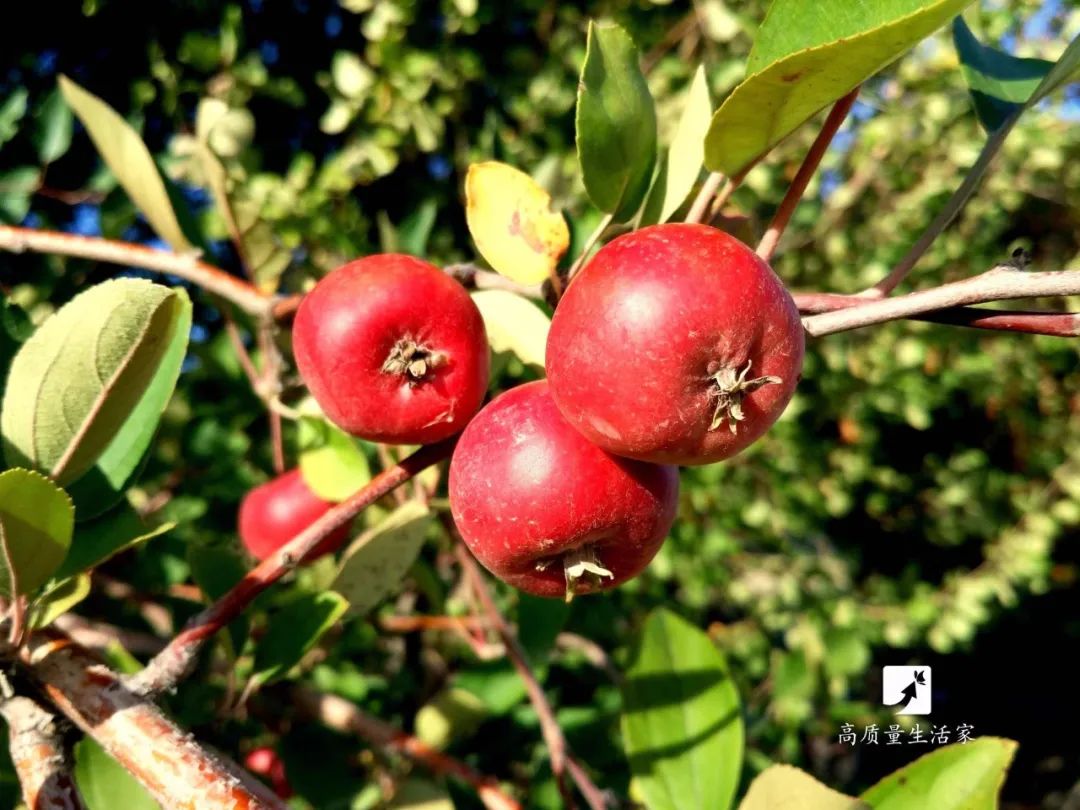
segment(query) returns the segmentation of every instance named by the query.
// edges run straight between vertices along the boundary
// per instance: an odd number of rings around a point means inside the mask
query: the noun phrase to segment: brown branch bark
[[[818,135],[808,151],[795,177],[792,181],[768,228],[756,248],[756,253],[767,262],[771,261],[780,240],[811,179],[816,171],[830,144],[848,114],[858,95],[860,87],[857,87],[833,105]]]
[[[971,278],[897,297],[882,299],[862,299],[865,303],[805,317],[803,323],[808,334],[817,337],[895,320],[923,316],[946,310],[994,301],[1080,294],[1080,270],[1029,272],[1005,266],[999,266]],[[1073,322],[1061,318],[1054,334],[1072,336],[1079,334],[1075,317],[1069,314]],[[975,315],[969,310],[954,316],[969,326],[981,319],[1001,314],[986,310],[986,315]],[[1012,313],[1013,317],[1027,316],[1026,325],[1034,328],[1029,313]],[[993,328],[1004,327],[1007,316]]]
[[[149,701],[134,694],[125,687],[118,676],[69,640],[53,635],[33,636],[21,655],[21,662],[37,685],[57,708],[130,772],[166,810],[284,810],[285,804],[268,792],[256,791],[233,774],[229,766],[197,744]]]
[[[130,679],[129,688],[140,694],[154,694],[174,688],[190,671],[204,642],[215,634],[245,610],[256,597],[300,563],[326,536],[352,520],[363,510],[428,467],[450,456],[457,437],[435,444],[424,446],[396,465],[381,472],[348,499],[338,504],[251,571],[234,587],[219,600],[192,618],[187,625],[145,668]]]
[[[24,801],[29,810],[84,810],[84,806],[76,788],[56,717],[29,697],[14,696],[0,703],[0,712],[8,726],[9,747],[13,763],[20,782]]]
[[[961,306],[910,316],[906,319],[994,331],[1004,331],[1062,337],[1080,336],[1080,313],[1019,310],[994,310],[971,306]],[[793,298],[800,312],[805,315],[819,314],[866,305],[867,298],[857,295],[811,293],[793,293]]]
[[[178,276],[234,304],[242,310],[255,317],[269,317],[276,300],[265,296],[247,282],[192,256],[158,250],[144,246],[100,238],[9,226],[0,226],[0,250],[19,253],[28,251],[69,256],[146,269]]]
[[[430,747],[418,739],[393,726],[363,712],[354,704],[343,698],[300,686],[292,692],[296,707],[329,728],[343,733],[354,734],[377,746],[400,753],[438,775],[451,776],[473,786],[487,810],[520,810],[520,804],[501,789],[495,779],[479,773],[469,766]]]
[[[566,741],[553,709],[531,667],[526,653],[513,629],[499,610],[476,561],[465,546],[451,520],[444,516],[444,523],[454,540],[455,554],[491,624],[506,647],[507,654],[522,680],[538,718],[543,738],[548,749],[552,770],[566,806],[574,807],[572,797],[565,787],[565,774],[568,773],[592,810],[605,810],[607,802],[604,792],[599,789],[580,765],[570,755]]]

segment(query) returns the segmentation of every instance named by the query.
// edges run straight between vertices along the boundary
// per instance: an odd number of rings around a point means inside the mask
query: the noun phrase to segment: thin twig
[[[1080,313],[1019,310],[1000,310],[969,306],[963,306],[909,316],[910,320],[944,324],[993,331],[1001,331],[1062,337],[1080,336]],[[793,293],[793,298],[800,312],[805,315],[817,314],[862,306],[867,303],[867,299],[858,295],[845,295],[826,293]]]
[[[84,806],[75,785],[57,718],[29,697],[13,696],[0,703],[0,712],[8,726],[8,740],[11,757],[19,780],[25,805],[32,810],[83,810]]]
[[[301,686],[292,691],[294,703],[302,712],[337,732],[354,734],[374,745],[401,753],[437,775],[452,776],[472,786],[488,810],[519,810],[520,804],[505,793],[495,779],[481,774],[469,766],[432,748],[416,738],[377,718],[363,712],[353,703],[343,698]]]
[[[229,301],[244,311],[256,317],[267,315],[275,304],[274,299],[263,295],[251,285],[219,268],[201,261],[193,255],[185,255],[124,242],[57,232],[6,226],[0,226],[0,249],[16,253],[28,251],[69,256],[140,268],[177,276]]]
[[[226,334],[243,371],[253,391],[258,391],[259,381],[259,374],[255,366],[250,353],[244,343],[234,319],[230,315],[224,314],[224,321]]]
[[[989,166],[1017,121],[1022,110],[1018,110],[1005,121],[986,142],[979,156],[962,183],[952,195],[944,207],[896,266],[879,282],[861,294],[868,298],[878,298],[888,295],[903,281],[941,233],[945,230],[971,197]]]
[[[514,281],[493,271],[483,269],[475,264],[466,262],[448,265],[443,268],[444,272],[452,277],[467,288],[481,290],[504,290],[518,294],[528,298],[543,300],[543,286],[539,284],[525,284]]]
[[[721,184],[726,176],[719,172],[713,172],[708,175],[691,206],[684,221],[688,223],[701,223]]]
[[[611,224],[613,220],[613,214],[605,214],[599,223],[597,227],[587,239],[585,244],[581,252],[569,270],[567,276],[567,282],[572,281],[575,276],[581,271],[588,259],[591,252],[604,233]]]
[[[771,260],[782,236],[809,183],[837,132],[847,116],[857,97],[860,87],[856,88],[835,102],[815,140],[808,151],[795,177],[792,181],[768,228],[756,248],[756,252],[766,263]]]
[[[476,562],[461,540],[451,520],[444,516],[444,523],[454,540],[454,552],[492,626],[506,647],[507,654],[522,680],[529,698],[537,715],[543,738],[548,749],[552,770],[567,807],[573,807],[572,799],[564,785],[564,774],[568,772],[592,810],[605,810],[607,802],[603,792],[592,781],[584,770],[572,761],[565,738],[551,705],[533,671],[525,651],[510,625],[500,612]]]
[[[895,320],[914,317],[953,308],[1001,300],[1011,300],[1050,296],[1080,295],[1080,270],[1048,272],[1029,272],[1003,266],[998,266],[986,272],[968,279],[897,297],[867,301],[861,305],[810,316],[803,319],[804,328],[811,335],[817,337]],[[1074,322],[1070,330],[1054,333],[1075,335],[1077,326]]]
[[[117,676],[72,642],[55,634],[33,635],[21,654],[21,663],[51,702],[70,720],[92,738],[138,780],[165,810],[232,810],[241,807],[251,810],[285,810],[285,804],[271,794],[242,782],[215,756],[195,742],[151,703],[128,690]]]
[[[155,694],[173,688],[190,670],[204,642],[241,614],[256,597],[303,561],[328,535],[350,522],[363,510],[428,467],[448,457],[456,441],[455,437],[442,442],[422,447],[399,464],[383,471],[350,497],[335,506],[251,571],[235,586],[216,602],[195,616],[144,669],[130,679],[130,688],[141,694]]]

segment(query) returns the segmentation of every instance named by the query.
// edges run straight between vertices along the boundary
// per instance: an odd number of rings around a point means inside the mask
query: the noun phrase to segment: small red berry
[[[352,434],[372,441],[401,444],[427,444],[457,434],[481,406],[487,387],[490,359],[483,321],[479,310],[462,286],[434,266],[409,256],[386,253],[354,261],[329,273],[303,298],[293,325],[293,347],[299,371],[311,393],[330,421]]]
[[[258,560],[266,559],[329,510],[334,505],[319,498],[305,483],[299,469],[294,469],[250,490],[242,500],[239,511],[238,532],[245,547]],[[328,535],[307,558],[306,563],[334,551],[349,538],[350,525],[346,525]]]
[[[267,779],[277,796],[284,799],[293,797],[293,791],[287,779],[284,763],[273,749],[268,747],[261,747],[252,750],[244,760],[245,767],[253,773]]]
[[[519,589],[544,597],[570,596],[612,588],[642,572],[662,545],[676,513],[678,481],[676,468],[613,457],[585,439],[563,419],[549,394],[546,380],[521,385],[501,395],[482,410],[463,432],[451,461],[449,476],[450,505],[455,522],[472,554],[495,575]]]
[[[735,455],[765,433],[785,409],[800,378],[804,351],[804,331],[794,302],[770,267],[744,244],[723,232],[708,226],[678,223],[649,227],[621,236],[603,247],[568,288],[555,313],[547,343],[547,370],[553,398],[570,424],[611,453],[652,462],[691,465],[711,463]]]

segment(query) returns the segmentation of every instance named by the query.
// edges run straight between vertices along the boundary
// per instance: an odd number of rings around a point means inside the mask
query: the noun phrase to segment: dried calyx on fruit
[[[527,592],[546,597],[572,596],[612,588],[640,573],[658,551],[674,519],[678,488],[676,468],[618,458],[601,450],[567,424],[552,401],[545,381],[524,384],[501,395],[481,411],[463,433],[451,461],[449,486],[451,510],[462,537],[476,558],[496,576]]]
[[[787,407],[800,377],[804,350],[804,331],[794,302],[772,270],[750,248],[723,232],[707,226],[676,223],[649,227],[619,237],[602,248],[567,289],[554,315],[547,345],[547,371],[553,398],[569,424],[610,453],[645,461],[690,465],[711,463],[734,455],[763,435]],[[612,362],[611,353],[618,351],[618,362]]]
[[[490,359],[482,316],[463,287],[434,266],[410,256],[387,254],[364,258],[332,271],[303,298],[293,326],[294,353],[301,376],[328,419],[349,433],[373,441],[397,444],[425,444],[439,441],[459,432],[477,411],[486,392]]]

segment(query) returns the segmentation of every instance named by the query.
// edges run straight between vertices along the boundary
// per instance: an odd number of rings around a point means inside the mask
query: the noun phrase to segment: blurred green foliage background
[[[813,341],[799,393],[768,437],[729,463],[683,472],[682,510],[671,538],[646,574],[607,597],[577,600],[569,609],[498,592],[537,656],[570,741],[606,785],[625,796],[629,774],[618,740],[619,693],[610,676],[574,644],[575,635],[592,640],[621,668],[642,616],[655,605],[669,606],[709,632],[732,663],[748,715],[748,778],[773,760],[798,764],[840,789],[859,790],[916,753],[838,746],[839,724],[881,722],[880,665],[913,662],[935,667],[935,719],[1022,742],[1005,795],[1018,807],[1060,808],[1080,773],[1080,738],[1066,722],[1080,714],[1071,650],[1080,640],[1077,531],[1080,515],[1080,383],[1075,342],[904,322]],[[600,218],[585,199],[574,154],[573,109],[588,17],[615,19],[636,37],[657,103],[662,144],[670,138],[692,70],[704,62],[715,103],[738,82],[764,3],[598,2],[447,0],[319,0],[149,3],[87,0],[26,4],[0,36],[0,220],[158,244],[78,127],[69,147],[44,166],[40,148],[57,106],[55,76],[63,71],[133,121],[180,189],[213,262],[236,270],[238,258],[191,152],[199,105],[218,114],[210,142],[228,169],[250,260],[263,287],[295,290],[346,260],[383,249],[416,253],[442,264],[476,259],[464,222],[461,184],[470,161],[500,159],[532,173],[566,210],[577,250]],[[877,280],[900,258],[973,163],[983,140],[947,33],[942,31],[867,85],[785,237],[775,269],[791,288],[854,292]],[[155,521],[177,520],[176,530],[109,565],[106,574],[168,607],[167,623],[178,626],[195,607],[169,595],[169,586],[194,580],[209,592],[235,555],[235,504],[272,469],[264,408],[250,391],[222,328],[222,313],[198,294],[193,347],[135,498]],[[479,769],[528,786],[530,807],[559,807],[532,712],[505,661],[483,663],[452,633],[390,634],[372,618],[338,627],[291,677],[358,701],[367,711],[411,729],[420,708],[453,686],[477,695],[484,707],[475,718],[451,711],[445,745]],[[1080,240],[1080,100],[1054,98],[1021,119],[980,192],[914,271],[904,289],[940,283],[987,269],[1020,245],[1031,249],[1037,269],[1076,267]],[[377,807],[381,775],[408,768],[293,715],[284,686],[270,685],[235,709],[236,683],[209,664],[172,699],[172,708],[197,735],[234,754],[263,743],[281,746],[301,807]],[[1080,28],[1080,13],[1066,3],[994,0],[964,14],[977,36],[1026,56],[1055,57]],[[107,265],[26,255],[0,258],[0,285],[36,321],[87,284],[117,273]],[[759,235],[816,132],[808,125],[785,142],[736,192],[726,223],[745,239]],[[400,594],[379,613],[463,613],[467,608],[449,552],[433,541]],[[113,599],[99,588],[79,611],[131,628],[150,629],[136,599]],[[258,631],[290,597],[325,586],[327,571],[317,566],[265,597],[249,622]],[[506,387],[530,374],[508,361],[497,384]],[[454,793],[459,807],[475,807],[475,798]],[[299,437],[286,426],[291,458]]]

